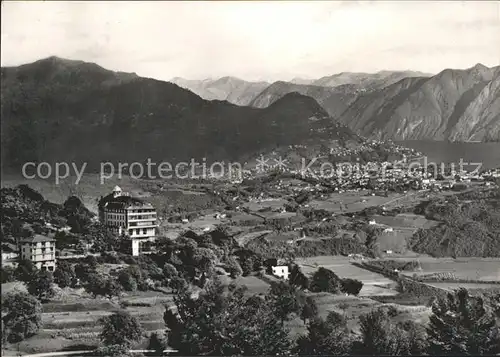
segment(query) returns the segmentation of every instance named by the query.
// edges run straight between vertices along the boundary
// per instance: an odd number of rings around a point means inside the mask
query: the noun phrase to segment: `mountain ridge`
[[[496,87],[486,95],[479,96],[485,87],[495,80],[499,73],[496,67],[491,68],[478,64],[467,69],[446,69],[431,77],[405,79],[376,91],[362,94],[352,103],[339,119],[353,130],[362,135],[383,140],[387,139],[398,140],[469,140],[473,138],[477,140],[489,140],[484,130],[480,133],[474,131],[486,126],[494,131],[487,134],[495,139],[498,133],[497,116],[499,112],[496,103]],[[469,118],[476,117],[476,126],[467,126],[467,121],[464,116],[467,109]],[[481,113],[486,113],[487,109],[482,107],[494,104],[492,112],[483,117]],[[474,101],[477,113],[469,108]],[[484,105],[476,102],[483,101]],[[482,124],[486,120],[489,124]]]
[[[20,167],[26,162],[87,162],[89,167],[98,168],[102,162],[143,162],[149,158],[154,161],[181,161],[205,158],[209,161],[236,160],[242,155],[281,145],[297,144],[316,136],[315,131],[340,124],[328,116],[327,112],[313,98],[295,93],[287,94],[267,108],[242,107],[226,101],[209,101],[173,83],[147,78],[126,76],[91,65],[71,63],[70,67],[63,61],[46,59],[41,62],[14,68],[2,68],[2,167]],[[348,140],[363,141],[347,128]],[[320,129],[309,118],[325,118]]]

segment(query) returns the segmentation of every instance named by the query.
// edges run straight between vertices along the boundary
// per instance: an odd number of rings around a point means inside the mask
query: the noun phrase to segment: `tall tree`
[[[490,307],[485,305],[483,298],[470,296],[467,290],[462,288],[453,293],[448,294],[447,299],[437,299],[432,306],[432,312],[427,331],[429,338],[429,342],[428,353],[435,355],[481,355],[488,354],[492,355],[500,353],[500,328]]]
[[[301,313],[303,308],[306,303],[306,297],[304,293],[293,286],[281,281],[280,282],[271,284],[270,290],[266,298],[270,303],[274,311],[275,316],[283,323],[287,320],[290,314],[294,313],[298,315]]]
[[[19,280],[25,282],[27,282],[32,279],[37,270],[31,260],[22,259],[24,260],[20,260],[15,270],[15,277]]]
[[[76,279],[76,275],[72,266],[67,262],[63,260],[59,260],[55,271],[53,275],[55,283],[61,288],[63,288],[74,285]]]
[[[36,275],[27,283],[27,289],[30,294],[36,297],[42,301],[42,302],[47,300],[54,296],[55,293],[53,287],[53,277],[51,272],[45,271],[38,271]]]
[[[349,343],[347,326],[347,322],[342,316],[335,312],[330,312],[325,321],[317,317],[310,320],[307,326],[308,334],[299,338],[297,342],[297,351],[299,355],[344,355],[349,352]]]
[[[164,315],[164,319],[169,329],[168,334],[169,345],[178,350],[181,355],[272,355],[283,354],[289,351],[290,345],[287,332],[277,318],[269,301],[257,296],[249,297],[245,296],[245,289],[231,286],[227,292],[219,281],[215,280],[210,282],[196,299],[189,291],[185,290],[179,293],[174,300],[178,312],[167,309]]]
[[[379,308],[359,317],[360,319],[362,338],[361,344],[354,344],[354,349],[352,353],[366,355],[409,355],[415,353],[419,354],[423,351],[417,349],[420,343],[421,344],[424,337],[421,335],[417,335],[418,331],[415,326],[406,326],[399,324],[395,324],[391,321],[387,309],[383,308]]]
[[[301,318],[304,322],[305,323],[309,320],[313,319],[317,316],[318,312],[318,308],[314,300],[311,296],[307,296],[303,307],[301,313]]]
[[[291,269],[290,272],[289,282],[290,284],[302,289],[306,289],[309,287],[309,283],[308,278],[304,275],[299,266],[294,264]]]
[[[147,349],[150,350],[155,351],[149,355],[154,356],[162,356],[164,355],[164,351],[167,349],[168,345],[166,338],[158,333],[159,332],[153,332],[150,336]]]

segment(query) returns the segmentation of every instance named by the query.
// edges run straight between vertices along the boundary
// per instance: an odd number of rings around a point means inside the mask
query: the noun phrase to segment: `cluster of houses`
[[[120,187],[116,186],[111,194],[101,199],[98,206],[99,210],[99,220],[112,231],[130,242],[130,252],[134,256],[151,251],[157,235],[157,220],[155,207],[122,191]],[[2,244],[2,265],[15,267],[19,260],[29,260],[40,270],[54,271],[57,259],[78,257],[74,254],[68,255],[61,251],[56,251],[56,241],[53,235],[59,231],[69,232],[71,227],[56,227],[46,222],[46,227],[49,232],[47,235],[39,234],[20,239],[17,244]]]

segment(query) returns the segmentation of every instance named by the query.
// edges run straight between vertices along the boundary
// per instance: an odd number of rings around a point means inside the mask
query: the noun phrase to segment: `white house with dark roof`
[[[43,270],[54,271],[56,262],[55,251],[55,239],[39,234],[33,236],[28,238],[23,238],[20,242],[20,255],[21,259],[30,260],[38,269]]]
[[[117,234],[124,234],[131,239],[132,251],[132,255],[136,256],[140,254],[142,250],[140,246],[147,242],[154,242],[158,225],[156,209],[150,204],[138,198],[133,197],[122,191],[120,187],[115,186],[113,192],[99,201],[99,220],[110,229]]]

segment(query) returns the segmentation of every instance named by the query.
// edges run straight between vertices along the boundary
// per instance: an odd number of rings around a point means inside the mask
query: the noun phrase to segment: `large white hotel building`
[[[130,195],[122,191],[120,187],[115,186],[113,192],[99,201],[99,220],[114,232],[118,234],[124,234],[131,239],[132,255],[137,256],[143,251],[142,247],[145,242],[154,242],[158,225],[157,224],[157,214],[155,209],[152,205]]]

